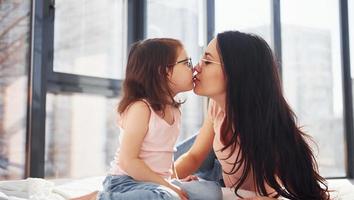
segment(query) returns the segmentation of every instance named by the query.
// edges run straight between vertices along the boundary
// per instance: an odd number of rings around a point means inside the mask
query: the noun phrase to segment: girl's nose
[[[199,63],[195,65],[193,69],[193,73],[196,72],[200,73],[201,71],[201,66],[199,64]]]

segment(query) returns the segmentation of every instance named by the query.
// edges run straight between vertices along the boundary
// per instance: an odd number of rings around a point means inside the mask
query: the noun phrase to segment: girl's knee
[[[182,184],[185,189],[186,189],[188,193],[191,197],[190,199],[194,199],[213,200],[222,200],[222,192],[221,188],[216,182],[210,181],[199,181],[201,182],[196,181],[188,184]]]
[[[161,194],[160,196],[161,198],[159,199],[164,200],[180,200],[180,198],[178,194],[174,191],[172,189],[165,187],[161,187],[163,188],[159,188],[159,193]]]

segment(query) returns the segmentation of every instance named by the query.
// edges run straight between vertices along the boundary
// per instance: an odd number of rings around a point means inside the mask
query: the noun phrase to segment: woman
[[[270,48],[264,40],[257,36],[236,31],[229,31],[218,34],[216,38],[211,41],[199,63],[195,68],[196,74],[194,78],[194,92],[199,95],[210,97],[208,114],[198,135],[192,147],[175,162],[177,174],[180,179],[196,172],[212,149],[220,163],[223,171],[222,176],[226,187],[234,188],[235,195],[239,196],[238,189],[250,190],[265,198],[276,198],[280,196],[290,199],[329,199],[329,193],[324,179],[317,173],[317,165],[310,147],[305,140],[308,136],[300,130],[296,123],[296,118],[283,96],[276,63]]]

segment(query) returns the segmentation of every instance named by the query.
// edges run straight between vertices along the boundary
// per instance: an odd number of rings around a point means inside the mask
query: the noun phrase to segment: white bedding
[[[102,182],[105,177],[93,177],[89,178],[74,180],[47,180],[30,178],[25,180],[9,181],[0,181],[0,200],[65,200],[71,198],[77,197],[102,189]],[[329,188],[337,191],[333,195],[334,199],[347,200],[354,200],[354,187],[353,182],[343,179],[339,180],[329,180]],[[223,187],[223,194],[224,200],[236,200],[232,190]],[[241,190],[240,194],[245,197],[249,197],[254,196],[254,193],[249,191]]]
[[[105,177],[93,177],[71,181],[65,180],[47,180],[30,178],[25,180],[11,181],[4,181],[0,182],[0,200],[23,200],[27,199],[34,200],[64,200],[81,196],[88,194],[94,191],[102,189],[102,182]],[[235,196],[231,190],[227,188],[223,188],[224,199],[226,200],[230,199],[234,200]],[[253,192],[243,190],[239,193],[245,197],[250,197],[255,196]]]
[[[42,179],[33,178],[29,178],[24,180],[4,181],[0,181],[0,200],[6,199],[7,200],[21,200],[25,199],[36,200],[66,200],[63,196],[55,192],[55,185],[53,182]]]

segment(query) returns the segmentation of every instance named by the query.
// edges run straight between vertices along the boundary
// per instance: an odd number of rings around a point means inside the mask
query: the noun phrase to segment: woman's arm
[[[179,157],[175,163],[175,168],[177,175],[178,178],[184,178],[192,174],[199,169],[199,168],[207,156],[212,148],[215,133],[214,132],[213,127],[213,123],[211,118],[208,114],[205,119],[199,134],[198,135],[194,143],[190,149],[189,151]]]

